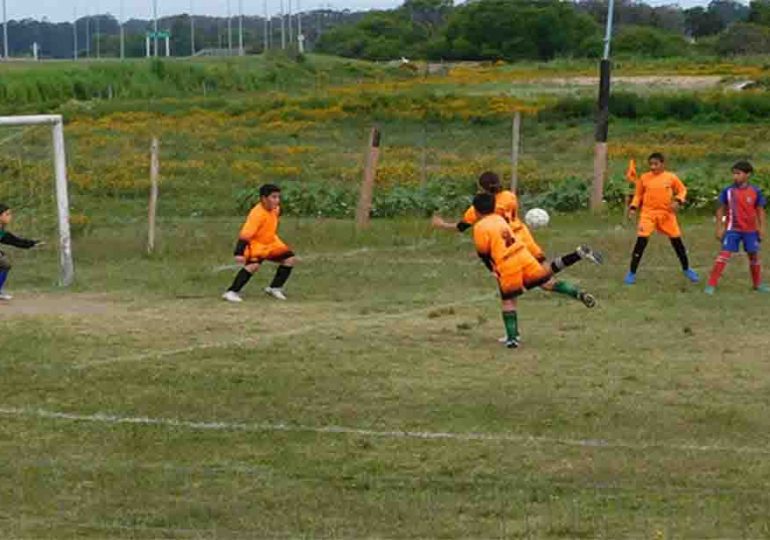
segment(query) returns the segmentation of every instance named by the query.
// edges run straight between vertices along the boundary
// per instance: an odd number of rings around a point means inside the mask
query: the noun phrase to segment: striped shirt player
[[[719,205],[716,215],[717,229],[716,234],[722,245],[721,250],[715,261],[705,292],[712,295],[732,254],[740,251],[741,245],[748,256],[753,288],[761,292],[768,292],[769,288],[761,283],[761,264],[759,256],[760,243],[766,220],[765,210],[766,200],[759,187],[748,183],[754,167],[748,162],[739,160],[732,169],[734,183],[722,191],[719,197]]]

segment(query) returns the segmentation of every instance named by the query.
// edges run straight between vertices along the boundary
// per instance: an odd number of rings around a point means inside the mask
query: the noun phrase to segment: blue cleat
[[[636,282],[636,274],[633,272],[629,271],[625,277],[624,280],[624,284],[627,285],[634,285]]]
[[[704,292],[706,294],[711,296],[715,294],[715,287],[709,285],[705,287]]]
[[[699,277],[697,273],[693,269],[689,268],[683,272],[686,278],[693,283],[698,283],[700,278]]]
[[[755,288],[755,291],[762,293],[770,293],[770,287],[766,284],[761,284]]]

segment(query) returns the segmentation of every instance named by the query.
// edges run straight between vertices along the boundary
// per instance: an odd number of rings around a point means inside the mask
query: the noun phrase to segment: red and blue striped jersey
[[[764,208],[766,205],[766,200],[760,189],[757,186],[749,184],[741,185],[733,184],[722,191],[719,197],[719,201],[727,208],[727,231],[752,232],[758,231],[758,208]]]

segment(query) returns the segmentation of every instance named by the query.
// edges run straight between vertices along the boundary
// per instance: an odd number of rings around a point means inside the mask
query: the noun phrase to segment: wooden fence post
[[[155,247],[155,233],[157,208],[158,190],[159,162],[159,142],[157,137],[153,137],[151,145],[150,178],[150,193],[148,209],[148,229],[147,254],[153,254]]]
[[[512,141],[511,164],[511,191],[516,193],[518,181],[518,167],[520,148],[520,138],[521,116],[520,112],[516,111],[513,118],[512,127]]]
[[[369,140],[369,149],[367,157],[356,215],[356,224],[357,228],[361,229],[369,225],[372,203],[374,184],[376,176],[381,135],[378,127],[372,127]]]

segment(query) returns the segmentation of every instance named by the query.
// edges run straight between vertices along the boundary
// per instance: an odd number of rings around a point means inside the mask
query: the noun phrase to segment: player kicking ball
[[[538,245],[526,224],[519,217],[517,196],[512,192],[503,188],[499,177],[495,172],[487,171],[479,175],[478,186],[483,192],[493,196],[495,203],[494,212],[505,220],[510,226],[514,235],[528,250],[533,256],[547,268],[551,266],[554,272],[558,272],[583,260],[589,260],[597,264],[602,264],[603,258],[601,254],[584,245],[578,247],[575,251],[555,259],[549,264],[544,250]],[[432,224],[435,228],[445,230],[454,230],[463,232],[472,227],[480,218],[474,206],[470,206],[466,211],[460,221],[455,223],[448,222],[438,216],[433,217]]]
[[[770,288],[761,281],[761,262],[759,256],[760,241],[766,229],[766,199],[758,187],[749,183],[753,168],[748,161],[739,161],[732,166],[733,184],[722,191],[718,199],[720,204],[716,212],[716,234],[723,246],[716,259],[705,290],[706,294],[713,295],[724,270],[732,254],[739,252],[741,244],[748,255],[751,279],[754,290],[765,293],[770,292]]]
[[[279,264],[271,285],[264,289],[265,293],[279,300],[287,300],[282,288],[291,274],[296,259],[295,254],[277,235],[280,212],[280,188],[270,183],[260,187],[260,201],[250,212],[241,230],[234,252],[236,263],[242,266],[228,290],[223,295],[223,299],[230,302],[242,302],[240,292],[265,260]]]
[[[649,155],[648,162],[650,171],[642,175],[636,182],[635,193],[628,210],[628,215],[631,220],[639,209],[638,236],[633,250],[629,271],[624,280],[625,285],[635,285],[637,271],[650,237],[655,230],[669,237],[672,246],[679,260],[685,277],[695,284],[699,281],[699,276],[689,265],[687,252],[682,240],[682,235],[676,215],[680,207],[684,204],[687,192],[686,187],[676,175],[665,170],[665,157],[657,152]]]
[[[30,249],[34,247],[43,245],[43,242],[21,238],[14,235],[6,230],[12,221],[13,217],[12,211],[7,205],[0,203],[0,243],[22,249]],[[12,295],[5,293],[3,289],[12,266],[8,257],[0,250],[0,301],[9,301],[13,299]]]
[[[521,240],[516,238],[511,227],[503,217],[495,213],[495,196],[486,192],[474,197],[473,206],[480,218],[473,227],[473,237],[477,253],[487,267],[495,276],[498,282],[502,304],[502,316],[506,333],[505,345],[509,348],[518,348],[520,344],[517,309],[517,299],[525,290],[540,287],[548,291],[567,295],[580,301],[587,307],[592,308],[597,304],[594,297],[565,281],[558,281],[553,278],[554,270],[544,265],[533,256]]]

